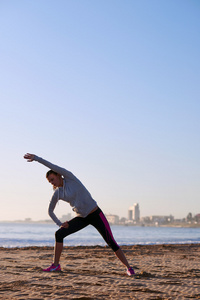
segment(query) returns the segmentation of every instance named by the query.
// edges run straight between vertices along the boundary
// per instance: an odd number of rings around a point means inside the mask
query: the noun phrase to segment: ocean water
[[[164,244],[173,244],[196,243],[200,243],[200,228],[184,228],[162,227],[147,227],[127,226],[113,225],[111,228],[116,242],[120,245],[141,245]],[[55,239],[54,240],[55,232],[58,228],[55,224],[46,224],[32,223],[28,224],[22,223],[0,223],[0,247],[16,247],[39,246],[53,246]],[[104,246],[106,244],[96,229],[91,226],[88,226],[82,230],[65,238],[64,245],[67,246],[80,246],[99,245]]]

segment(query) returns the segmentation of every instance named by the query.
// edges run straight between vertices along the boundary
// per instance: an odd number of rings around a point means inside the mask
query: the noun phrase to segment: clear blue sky
[[[47,210],[52,190],[45,178],[46,168],[36,162],[28,163],[22,157],[27,152],[34,153],[54,163],[71,170],[85,185],[104,212],[126,217],[128,208],[138,201],[141,211],[141,216],[171,214],[178,218],[185,217],[189,212],[200,213],[200,61],[200,2],[196,0],[126,0],[122,1],[114,0],[93,1],[89,0],[37,0],[0,0],[0,76],[1,176],[0,189],[1,199],[0,220],[12,220],[30,218],[35,220],[48,219]],[[70,206],[60,203],[57,212],[58,216],[71,212]]]

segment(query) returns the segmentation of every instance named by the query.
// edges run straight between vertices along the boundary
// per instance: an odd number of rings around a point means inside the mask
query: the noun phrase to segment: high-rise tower
[[[140,219],[140,212],[139,205],[140,204],[136,203],[134,205],[129,208],[128,213],[128,220],[132,220],[138,222]]]

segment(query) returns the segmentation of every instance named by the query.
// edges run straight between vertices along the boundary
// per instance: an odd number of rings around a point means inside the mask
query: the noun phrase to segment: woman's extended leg
[[[120,247],[118,250],[114,252],[115,254],[118,258],[127,268],[128,270],[130,267],[130,266],[125,256],[123,251],[122,251]]]
[[[89,216],[90,220],[90,224],[91,224],[97,229],[104,239],[109,246],[110,247],[111,247],[115,254],[118,258],[127,268],[127,272],[129,276],[133,275],[134,273],[134,271],[130,266],[123,252],[119,246],[114,239],[113,235],[112,234],[110,226],[105,216],[101,210],[99,208],[99,210],[94,212],[94,213]]]
[[[106,218],[102,212],[99,215],[102,221],[105,228],[100,229],[99,231],[107,243],[113,250],[115,254],[122,263],[123,263],[129,270],[130,266],[123,252],[119,246],[114,239],[113,235],[112,234],[110,226]]]

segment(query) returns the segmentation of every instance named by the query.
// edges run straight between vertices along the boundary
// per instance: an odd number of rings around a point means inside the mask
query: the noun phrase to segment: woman
[[[28,153],[23,156],[28,162],[37,161],[50,169],[46,175],[47,180],[52,184],[55,190],[49,206],[49,215],[60,228],[55,232],[55,240],[56,238],[54,253],[54,261],[51,266],[42,270],[47,272],[56,271],[60,271],[61,267],[59,263],[60,258],[63,248],[63,240],[65,237],[82,229],[90,224],[94,226],[99,232],[107,243],[112,249],[121,262],[126,266],[128,275],[131,276],[135,274],[133,269],[130,266],[123,252],[114,239],[109,225],[106,218],[94,199],[93,199],[88,191],[80,181],[70,172],[63,168],[57,166],[33,154]],[[58,219],[54,213],[54,209],[59,199],[68,202],[73,207],[73,211],[75,211],[77,216],[71,220],[63,223]]]

